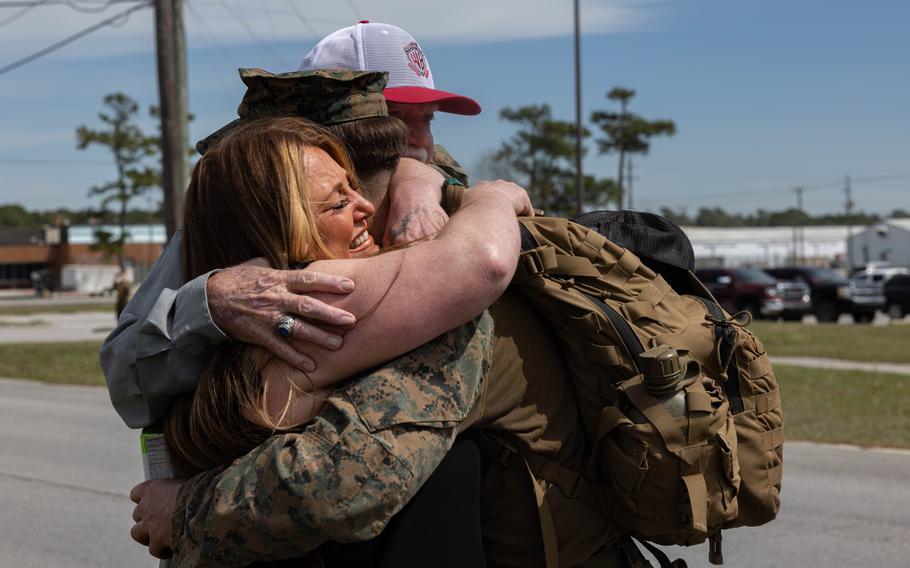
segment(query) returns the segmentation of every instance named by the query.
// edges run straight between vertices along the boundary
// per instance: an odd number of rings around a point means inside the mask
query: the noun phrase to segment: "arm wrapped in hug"
[[[378,534],[424,483],[452,445],[458,427],[480,394],[482,379],[488,369],[493,320],[486,314],[381,367],[350,380],[329,397],[325,410],[301,432],[274,436],[226,469],[200,474],[182,485],[173,521],[175,566],[242,566],[252,562],[301,556],[329,540],[345,542],[368,539]]]

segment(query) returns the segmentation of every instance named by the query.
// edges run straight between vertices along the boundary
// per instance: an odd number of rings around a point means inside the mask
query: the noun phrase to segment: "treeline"
[[[0,228],[11,228],[38,229],[48,225],[53,225],[59,221],[68,220],[70,224],[116,224],[116,216],[113,212],[94,209],[75,210],[63,208],[41,211],[30,211],[17,204],[0,205]],[[163,213],[160,208],[156,211],[138,210],[127,210],[126,215],[126,224],[137,224],[162,223]]]
[[[795,208],[778,211],[770,211],[759,209],[753,213],[744,214],[727,212],[721,208],[700,208],[695,215],[691,216],[684,211],[675,211],[664,206],[659,213],[680,225],[691,226],[717,227],[792,226],[841,225],[851,224],[857,226],[867,225],[891,218],[910,217],[910,212],[903,209],[896,209],[884,216],[862,212],[855,212],[848,216],[843,213],[814,216]]]

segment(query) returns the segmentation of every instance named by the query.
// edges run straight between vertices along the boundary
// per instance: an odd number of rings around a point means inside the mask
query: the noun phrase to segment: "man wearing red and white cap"
[[[465,115],[475,115],[481,112],[481,106],[471,98],[437,89],[427,58],[415,39],[403,29],[388,24],[363,22],[336,31],[321,40],[304,58],[298,70],[335,68],[365,71],[385,71],[389,73],[388,83],[384,91],[390,114],[404,120],[410,132],[408,157],[425,162],[436,162],[434,142],[430,124],[436,111]],[[439,161],[451,160],[446,154]]]

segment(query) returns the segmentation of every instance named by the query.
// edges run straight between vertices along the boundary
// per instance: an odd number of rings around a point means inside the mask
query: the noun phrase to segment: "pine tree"
[[[102,208],[106,209],[111,203],[117,203],[116,215],[120,233],[116,239],[110,231],[96,230],[97,248],[116,258],[121,271],[125,269],[124,256],[124,244],[128,236],[126,230],[127,208],[130,200],[161,184],[159,166],[147,162],[159,153],[159,137],[147,136],[135,122],[139,107],[135,101],[123,93],[112,93],[103,98],[103,103],[110,110],[97,114],[104,127],[95,130],[83,125],[77,128],[77,148],[83,150],[93,145],[103,146],[111,152],[117,172],[116,179],[90,189],[88,196],[102,196]]]

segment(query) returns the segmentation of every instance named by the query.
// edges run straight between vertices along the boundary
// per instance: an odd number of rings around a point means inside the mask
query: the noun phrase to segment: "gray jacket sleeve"
[[[128,427],[139,428],[150,425],[164,414],[176,394],[192,391],[195,387],[201,370],[214,346],[228,338],[212,321],[206,298],[206,284],[211,272],[183,284],[181,245],[182,233],[178,230],[133,298],[120,316],[117,327],[107,338],[101,348],[100,361],[113,405]]]

